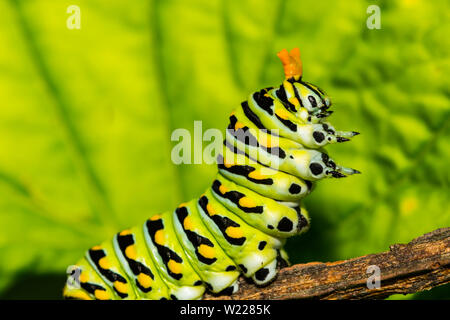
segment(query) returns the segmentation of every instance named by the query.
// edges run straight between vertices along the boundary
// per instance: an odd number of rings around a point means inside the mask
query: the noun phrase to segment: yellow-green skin
[[[231,114],[223,149],[218,158],[219,171],[212,185],[199,198],[180,205],[176,210],[153,216],[143,224],[120,232],[114,238],[90,249],[76,265],[79,285],[65,285],[64,294],[65,298],[84,299],[201,299],[205,291],[231,294],[237,290],[237,280],[240,274],[253,279],[256,284],[263,285],[273,280],[279,268],[287,265],[287,254],[282,250],[286,238],[302,233],[309,228],[309,218],[307,212],[300,204],[300,200],[310,192],[314,181],[327,177],[341,177],[358,171],[336,165],[320,148],[331,143],[346,141],[358,133],[354,132],[336,132],[330,124],[322,121],[329,115],[330,100],[320,89],[299,79],[289,78],[280,87],[264,89],[251,94],[246,102]]]

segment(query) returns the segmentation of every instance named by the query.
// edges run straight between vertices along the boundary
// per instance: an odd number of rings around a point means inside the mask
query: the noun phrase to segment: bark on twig
[[[384,298],[393,294],[406,294],[430,289],[450,282],[450,228],[441,228],[419,237],[407,244],[397,244],[390,246],[390,251],[355,258],[343,261],[322,263],[316,262],[294,265],[280,271],[276,281],[265,287],[258,287],[242,278],[239,281],[240,290],[232,296],[220,296],[206,295],[204,299],[231,299],[240,300],[279,299],[283,300],[292,299],[351,299]],[[380,288],[368,289],[367,280],[374,273],[367,273],[367,268],[372,265],[379,266],[381,279]]]

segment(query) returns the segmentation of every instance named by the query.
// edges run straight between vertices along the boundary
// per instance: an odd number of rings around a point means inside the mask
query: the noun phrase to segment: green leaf
[[[192,132],[194,120],[202,120],[203,132],[210,128],[224,129],[230,112],[254,90],[279,84],[284,76],[276,53],[283,48],[300,47],[305,79],[320,86],[331,96],[335,113],[330,120],[336,128],[362,132],[352,142],[328,147],[331,156],[338,162],[359,169],[363,174],[345,179],[322,181],[305,201],[312,218],[312,228],[305,236],[289,239],[287,249],[293,263],[316,260],[331,261],[386,250],[390,244],[408,241],[426,232],[450,225],[450,174],[448,168],[450,156],[450,81],[449,1],[406,0],[394,2],[378,1],[381,11],[381,30],[366,28],[367,8],[373,2],[240,0],[140,1],[128,2],[87,0],[68,1],[40,0],[10,0],[0,2],[0,44],[0,174],[0,296],[7,298],[59,298],[67,266],[75,262],[88,247],[108,238],[121,229],[142,222],[154,213],[172,209],[180,202],[196,197],[208,187],[216,171],[213,165],[175,165],[170,161],[171,133],[178,128],[186,128]],[[67,7],[74,4],[81,8],[81,30],[70,30],[66,27]]]

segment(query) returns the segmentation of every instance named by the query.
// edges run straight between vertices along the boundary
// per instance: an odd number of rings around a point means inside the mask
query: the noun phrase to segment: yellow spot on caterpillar
[[[90,249],[96,251],[98,250],[102,250],[102,247],[99,245],[95,246]]]
[[[161,218],[161,215],[155,215],[153,216],[149,219],[149,220],[153,221],[158,220]]]
[[[236,111],[232,111],[230,115],[230,116],[234,116],[236,113]]]
[[[239,204],[240,206],[249,208],[254,207],[256,206],[255,201],[250,198],[246,196],[239,199]]]
[[[262,175],[259,171],[253,171],[248,174],[249,179],[250,178],[260,180],[264,179],[267,176]]]
[[[118,234],[121,236],[131,235],[129,234],[131,234],[131,230],[127,229],[122,231]]]
[[[290,97],[288,100],[290,103],[297,107],[301,104],[300,103],[299,100],[295,97]]]
[[[183,222],[184,229],[187,230],[192,230],[193,228],[192,221],[190,217],[188,216],[187,215]]]
[[[134,245],[129,245],[125,250],[125,254],[129,259],[136,260],[137,256],[135,245],[133,244]]]
[[[300,84],[295,86],[300,90],[300,94],[302,97],[306,97],[311,93],[310,90],[303,85]]]
[[[108,269],[112,266],[111,265],[108,259],[106,258],[108,257],[104,257],[99,260],[99,266],[104,269]]]
[[[234,163],[233,158],[232,160],[225,158],[224,159],[224,163],[223,163],[225,167],[229,168],[230,167],[235,164]]]
[[[206,258],[210,258],[208,259],[214,258],[215,254],[215,249],[212,247],[202,244],[198,247],[198,252],[203,256]]]
[[[164,232],[161,228],[160,230],[156,231],[155,236],[155,242],[160,245],[163,245],[165,241],[164,236]]]
[[[181,263],[179,263],[175,261],[172,259],[170,259],[167,264],[170,271],[174,273],[179,274],[182,272],[182,267]]]
[[[235,125],[235,129],[236,131],[244,127],[245,126],[242,122],[238,121],[237,121]]]
[[[79,277],[80,282],[84,283],[88,282],[88,276],[86,272],[82,272],[80,275],[80,279]]]
[[[239,227],[235,227],[229,226],[225,231],[227,235],[231,237],[232,238],[239,238],[243,237],[243,233],[241,228]]]
[[[129,284],[125,283],[119,281],[115,281],[114,283],[114,287],[121,293],[125,293],[124,294],[128,292],[128,285]]]
[[[139,274],[137,278],[138,282],[145,288],[149,288],[151,286],[152,282],[152,281],[151,277],[143,273],[139,273]]]
[[[285,80],[284,82],[283,80],[283,85],[287,94],[288,94],[288,97],[295,97],[295,93],[294,89],[292,85],[289,81]]]
[[[274,99],[272,94],[270,92],[266,92],[264,95],[264,96],[269,98]]]
[[[109,297],[108,291],[107,293],[105,290],[96,289],[94,292],[94,294],[95,298],[101,300],[105,300],[109,299],[110,295]]]
[[[220,185],[219,190],[222,194],[225,194],[228,190],[224,185]]]
[[[277,110],[276,113],[279,117],[286,120],[289,119],[289,113],[286,109],[282,108],[281,108]]]
[[[210,216],[215,215],[216,213],[214,209],[210,203],[208,203],[206,207],[207,210]]]
[[[75,290],[77,291],[65,292],[64,295],[65,297],[76,298],[74,299],[85,300],[92,300],[92,299],[86,292],[79,290]]]
[[[179,208],[187,206],[187,204],[188,203],[184,202],[182,203],[178,206]]]

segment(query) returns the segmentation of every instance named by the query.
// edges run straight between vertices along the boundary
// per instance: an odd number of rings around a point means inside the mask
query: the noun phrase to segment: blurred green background
[[[142,222],[152,214],[174,208],[179,203],[199,195],[211,182],[216,170],[214,165],[174,165],[170,159],[172,130],[184,127],[193,132],[193,120],[203,120],[203,129],[226,127],[228,114],[254,90],[280,84],[283,79],[282,67],[275,53],[284,48],[300,47],[304,66],[304,79],[320,86],[331,96],[335,113],[330,119],[336,128],[362,132],[352,142],[329,147],[330,154],[340,163],[359,169],[364,174],[344,179],[322,181],[305,201],[312,218],[312,228],[306,235],[288,240],[287,248],[292,262],[331,261],[387,250],[390,244],[405,242],[437,228],[450,226],[449,168],[450,152],[450,58],[450,13],[448,1],[405,0],[401,1],[227,0],[102,1],[98,0],[0,0],[0,297],[4,299],[59,299],[65,280],[66,267],[76,261],[88,247],[110,237],[122,228]],[[370,30],[366,27],[367,7],[375,3],[381,7],[381,30]],[[66,7],[75,4],[81,8],[81,30],[68,30]],[[444,286],[428,292],[410,295],[405,298],[450,298],[450,286]]]

